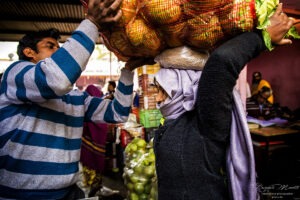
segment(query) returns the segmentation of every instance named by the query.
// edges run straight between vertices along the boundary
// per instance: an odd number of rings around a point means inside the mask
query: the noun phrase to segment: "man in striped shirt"
[[[86,93],[72,90],[73,85],[83,71],[94,48],[95,43],[101,30],[120,19],[121,13],[118,8],[122,0],[90,0],[87,16],[60,49],[59,47],[57,31],[41,32],[34,35],[27,35],[19,42],[18,51],[21,60],[12,64],[4,73],[0,90],[0,199],[76,199],[84,197],[76,186],[78,179],[78,164],[80,157],[80,151],[83,123],[88,121],[114,123],[126,121],[131,107],[133,88],[133,75],[132,70],[143,64],[144,60],[134,60],[127,62],[121,73],[118,86],[115,93],[115,97],[113,101],[90,96]]]

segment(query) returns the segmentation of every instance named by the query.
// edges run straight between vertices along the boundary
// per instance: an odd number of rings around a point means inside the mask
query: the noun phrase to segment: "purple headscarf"
[[[103,92],[97,87],[93,85],[88,85],[85,91],[90,95],[93,96],[97,97],[101,97],[103,96]]]
[[[167,119],[175,119],[182,114],[187,111],[194,110],[195,100],[196,102],[198,84],[202,71],[173,69],[161,68],[155,76],[155,79],[159,84],[167,93],[169,97],[163,102],[158,106],[163,116]]]

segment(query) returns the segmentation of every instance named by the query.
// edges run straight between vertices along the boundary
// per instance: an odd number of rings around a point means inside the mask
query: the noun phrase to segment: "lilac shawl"
[[[245,111],[241,99],[240,95],[236,89],[233,92],[234,105],[233,103],[232,119],[230,139],[230,146],[227,151],[227,156],[226,160],[227,164],[227,172],[230,182],[230,190],[233,200],[256,200],[257,198],[256,176],[254,155],[252,141],[246,118]]]

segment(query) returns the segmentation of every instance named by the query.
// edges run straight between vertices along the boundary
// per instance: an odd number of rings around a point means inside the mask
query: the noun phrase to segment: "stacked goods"
[[[156,109],[146,110],[142,109],[144,110],[140,110],[139,114],[140,118],[140,123],[146,128],[146,132],[148,128],[154,128],[159,127],[161,118],[163,117],[160,111],[161,110]]]
[[[152,74],[143,74],[138,76],[138,80],[141,91],[139,97],[139,108],[144,109],[155,109],[156,107],[155,99],[154,94],[157,93],[155,86],[153,85],[154,75]]]
[[[159,54],[162,50],[186,45],[206,50],[212,50],[226,40],[234,36],[243,32],[251,31],[256,27],[265,28],[268,23],[268,18],[274,11],[280,0],[122,0],[121,9],[123,14],[122,18],[116,26],[110,27],[101,33],[106,47],[113,52],[121,61],[126,61],[131,57],[154,57]]]
[[[138,69],[138,77],[140,89],[141,93],[139,97],[139,122],[146,128],[158,127],[162,116],[160,112],[156,107],[156,103],[155,96],[157,94],[157,90],[155,85],[154,84],[154,76],[155,74],[160,68],[158,64],[154,64],[156,65],[145,65],[139,68]]]
[[[122,167],[120,160],[118,159],[120,156],[120,147],[116,141],[118,141],[119,136],[118,135],[118,131],[122,126],[123,128],[123,123],[118,123],[120,124],[108,124],[108,130],[106,143],[105,164],[105,171],[108,172],[118,172],[120,167]]]
[[[142,109],[156,109],[155,95],[157,92],[156,88],[153,83],[154,83],[154,76],[155,74],[160,68],[158,64],[154,64],[156,65],[145,65],[139,68],[138,69],[138,77],[140,92],[141,90],[139,97],[139,108]]]
[[[125,149],[125,164],[123,176],[125,184],[128,190],[128,200],[157,200],[157,185],[155,167],[155,157],[153,149],[153,143],[152,139],[147,145],[146,141],[140,138],[136,137],[131,143],[129,143]]]

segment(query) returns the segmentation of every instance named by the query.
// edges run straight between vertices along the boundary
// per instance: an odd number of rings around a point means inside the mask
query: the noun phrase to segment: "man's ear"
[[[30,48],[28,47],[26,47],[23,51],[24,55],[29,58],[33,59],[35,54],[36,54],[36,52]]]

